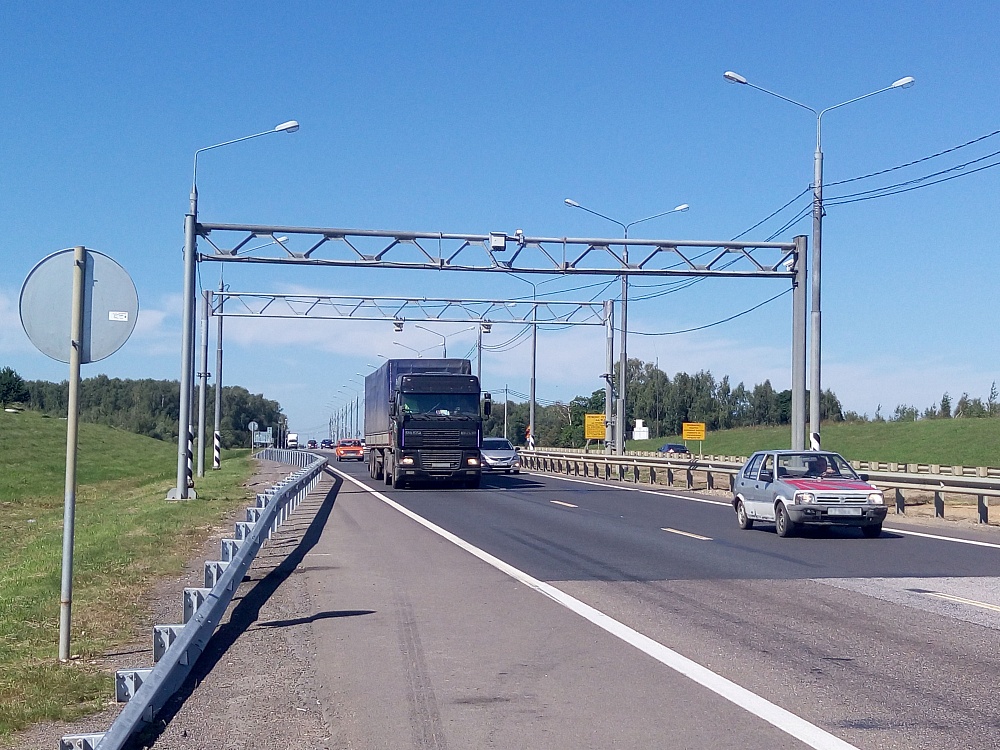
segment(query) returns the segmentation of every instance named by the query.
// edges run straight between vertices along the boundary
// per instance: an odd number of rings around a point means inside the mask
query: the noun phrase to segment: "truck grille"
[[[411,445],[423,447],[456,447],[460,446],[460,430],[424,430],[418,439],[415,435]]]
[[[432,453],[424,452],[419,453],[420,459],[420,465],[422,469],[431,470],[457,469],[460,467],[463,455],[461,451],[436,451]]]

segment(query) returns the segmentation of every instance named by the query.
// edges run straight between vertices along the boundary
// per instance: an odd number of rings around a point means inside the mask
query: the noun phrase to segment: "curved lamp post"
[[[298,121],[291,120],[280,124],[273,129],[219,143],[196,150],[194,154],[189,213],[185,217],[184,282],[180,392],[177,479],[176,486],[168,492],[167,499],[182,499],[193,498],[197,496],[189,487],[189,452],[191,425],[191,408],[194,377],[194,337],[196,296],[195,286],[196,268],[196,236],[198,195],[196,182],[198,158],[201,153],[224,146],[278,132],[296,132],[299,128]]]
[[[908,88],[915,84],[915,78],[908,76],[897,80],[885,87],[820,110],[815,109],[807,105],[749,82],[745,77],[732,71],[726,71],[723,78],[732,83],[747,86],[812,112],[816,119],[816,143],[814,156],[813,205],[813,230],[810,329],[810,370],[809,387],[810,405],[809,418],[811,447],[815,450],[820,450],[821,358],[821,272],[823,193],[823,156],[821,142],[822,117],[827,112],[890,90]]]
[[[628,275],[622,273],[621,308],[621,317],[620,371],[616,418],[615,437],[616,453],[624,456],[625,440],[625,419],[627,356],[627,321]],[[568,198],[563,201],[567,206],[585,211],[618,225],[623,231],[626,241],[631,226],[677,212],[684,212],[690,209],[688,204],[681,204],[672,209],[630,222],[626,224],[582,205],[574,200]],[[623,265],[628,268],[628,246],[626,242],[623,251]]]

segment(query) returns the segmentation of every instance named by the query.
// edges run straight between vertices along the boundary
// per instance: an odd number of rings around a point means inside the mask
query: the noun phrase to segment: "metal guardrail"
[[[271,536],[314,487],[328,461],[327,457],[296,450],[266,449],[256,455],[261,458],[300,467],[297,471],[265,492],[256,494],[256,506],[247,508],[246,522],[236,522],[234,538],[222,540],[221,560],[205,562],[205,588],[185,588],[183,602],[184,625],[154,625],[154,668],[119,670],[116,675],[116,698],[127,704],[107,732],[64,736],[59,743],[60,750],[120,750],[137,731],[150,722],[182,685],[219,625],[237,589],[263,543]]]
[[[669,487],[696,488],[695,474],[705,475],[704,489],[731,489],[736,474],[746,461],[745,457],[727,456],[704,456],[685,458],[670,458],[648,453],[632,453],[621,456],[587,453],[577,450],[558,450],[538,449],[521,451],[522,463],[527,469],[637,483],[664,484]],[[989,467],[943,467],[925,464],[899,464],[855,461],[851,464],[860,472],[867,474],[873,484],[884,490],[891,490],[896,514],[906,514],[905,492],[915,492],[933,495],[935,517],[945,518],[945,494],[976,497],[978,523],[989,524],[989,498],[1000,498],[1000,470]],[[723,486],[718,486],[720,477],[724,477]]]

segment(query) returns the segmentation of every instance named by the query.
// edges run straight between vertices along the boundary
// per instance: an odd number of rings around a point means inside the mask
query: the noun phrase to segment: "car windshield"
[[[505,439],[483,439],[483,450],[504,450],[509,451],[514,450],[513,447],[509,441]]]
[[[821,453],[813,451],[799,453],[779,454],[778,459],[778,475],[790,478],[822,478],[859,479],[857,474],[846,459],[835,453]]]
[[[478,416],[480,409],[479,398],[477,394],[464,394],[460,393],[442,394],[416,393],[404,393],[402,397],[402,410],[404,414],[417,415],[451,416],[455,415],[464,416]]]
[[[361,445],[360,441],[356,440],[343,440],[340,442],[340,446],[345,447],[360,447]]]

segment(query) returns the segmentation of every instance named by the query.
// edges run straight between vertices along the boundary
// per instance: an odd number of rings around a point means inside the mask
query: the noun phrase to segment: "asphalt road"
[[[1000,532],[948,524],[905,526],[891,517],[883,537],[871,541],[848,529],[780,540],[768,526],[741,532],[726,498],[535,474],[486,477],[479,491],[436,487],[394,490],[369,479],[364,464],[334,462],[327,477],[265,547],[186,687],[142,745],[162,750],[270,748],[372,748],[394,750],[677,748],[685,750],[1000,748],[1000,587]]]
[[[958,533],[898,525],[874,541],[846,529],[780,540],[768,526],[741,532],[725,498],[528,474],[488,477],[479,491],[435,487],[394,491],[369,479],[362,465],[338,463],[333,467],[526,576],[528,585],[493,567],[349,481],[342,486],[321,540],[305,559],[317,611],[356,613],[313,621],[321,656],[316,665],[320,682],[331,687],[345,747],[663,747],[714,748],[837,747],[837,738],[858,748],[1000,748],[998,631],[1000,627],[1000,537],[983,532],[979,546],[927,536]],[[696,682],[629,641],[631,632],[645,637],[690,660],[724,679]],[[578,611],[592,607],[626,635],[600,627]],[[572,597],[568,605],[532,587],[532,578]],[[749,694],[728,695],[730,682],[763,699],[760,709]]]

